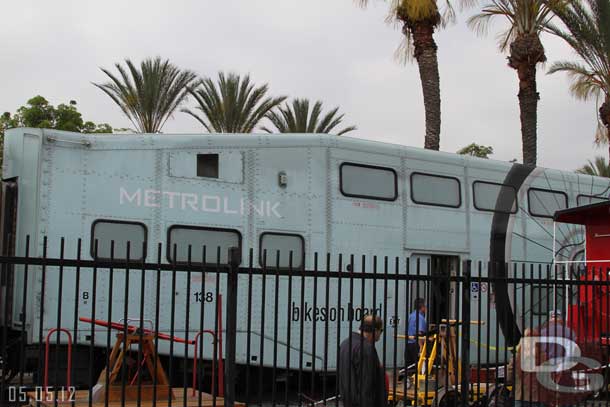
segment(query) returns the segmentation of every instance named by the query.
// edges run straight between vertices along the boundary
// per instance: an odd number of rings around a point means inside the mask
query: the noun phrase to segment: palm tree
[[[139,70],[129,59],[125,60],[126,69],[118,63],[114,65],[119,72],[118,76],[105,69],[100,68],[111,80],[105,84],[93,84],[107,94],[120,108],[133,124],[138,132],[145,133],[159,133],[168,119],[174,112],[188,97],[187,88],[197,77],[195,73],[187,70],[182,70],[172,64],[168,60],[162,61],[160,57],[146,59],[141,62]]]
[[[310,102],[306,99],[294,99],[291,106],[287,102],[284,107],[278,107],[277,111],[269,111],[266,116],[277,130],[275,132],[263,126],[262,130],[271,133],[277,132],[282,133],[324,133],[329,134],[337,127],[341,124],[344,114],[337,115],[339,108],[335,108],[321,117],[322,111],[322,101],[317,101],[310,112]],[[342,135],[351,131],[356,130],[356,126],[349,126],[337,132],[337,135]]]
[[[552,10],[563,0],[492,0],[485,5],[480,13],[473,16],[468,20],[468,24],[476,31],[481,34],[486,33],[490,22],[495,17],[502,17],[508,21],[508,28],[500,34],[499,48],[503,52],[509,51],[508,66],[517,71],[519,82],[519,100],[523,158],[523,164],[536,167],[537,155],[537,108],[539,97],[536,82],[536,65],[546,61],[545,51],[540,38],[540,33],[547,28],[554,15]]]
[[[424,145],[425,149],[439,150],[440,145],[441,115],[440,81],[437,54],[437,46],[434,39],[434,33],[436,29],[455,19],[455,14],[450,2],[446,0],[445,10],[441,16],[436,0],[392,0],[389,19],[395,21],[402,26],[402,32],[405,36],[402,50],[407,59],[415,58],[417,60],[422,88],[425,113],[425,140]],[[366,6],[369,0],[358,0],[362,6]],[[461,0],[465,5],[469,0]]]
[[[603,156],[597,156],[594,161],[588,160],[588,163],[582,167],[576,170],[577,173],[585,174],[595,176],[610,178],[610,167]]]
[[[195,87],[189,87],[189,92],[194,98],[198,105],[196,108],[200,113],[195,112],[189,109],[182,109],[182,111],[192,116],[201,123],[208,132],[229,133],[251,133],[264,118],[268,112],[282,103],[287,97],[266,97],[268,90],[267,84],[257,87],[250,81],[249,74],[242,78],[238,75],[231,73],[226,76],[220,71],[216,84],[211,78],[202,79]]]
[[[563,39],[570,45],[582,60],[578,62],[563,61],[554,63],[550,68],[548,73],[566,72],[572,80],[571,93],[576,97],[585,101],[595,97],[598,101],[603,97],[603,102],[599,110],[599,123],[596,142],[608,143],[610,127],[610,0],[584,0],[580,2],[574,1],[565,7],[555,12],[567,29],[566,31],[554,25],[550,27],[549,31]]]

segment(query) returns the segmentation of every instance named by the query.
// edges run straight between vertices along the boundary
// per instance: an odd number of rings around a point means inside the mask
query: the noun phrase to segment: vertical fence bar
[[[197,396],[198,404],[202,405],[202,396],[203,376],[205,371],[203,367],[203,333],[200,337],[199,342],[195,342],[194,346],[199,348],[197,354],[198,356],[196,361],[197,365],[193,373],[197,375],[197,383],[193,383],[194,388],[193,391],[197,390]],[[205,244],[202,248],[201,275],[201,279],[200,290],[201,294],[200,299],[201,299],[200,304],[199,332],[204,332],[205,312],[206,284],[206,267],[207,261],[206,254],[206,248]],[[216,336],[214,336],[212,341],[216,342]],[[217,372],[212,372],[213,376]],[[219,306],[216,303],[216,308]]]
[[[360,286],[361,292],[360,304],[361,312],[361,320],[359,321],[361,328],[363,322],[364,316],[362,315],[365,305],[365,301],[366,263],[366,259],[365,255],[362,255],[361,260],[361,282]],[[363,370],[364,352],[362,351],[364,340],[364,335],[362,333],[358,336],[359,340],[359,363],[361,367],[359,370],[359,383],[362,383],[363,379]],[[358,402],[359,406],[363,404],[364,388],[362,385],[358,390],[358,396],[359,394]]]
[[[285,372],[286,376],[284,402],[285,406],[288,407],[289,405],[289,397],[290,375],[290,366],[291,344],[291,318],[292,284],[293,260],[293,251],[290,251],[289,255],[288,278],[287,308],[287,335],[286,344],[287,342],[286,351],[286,370]],[[302,257],[302,263],[304,260]]]
[[[176,297],[176,278],[177,250],[177,244],[174,242],[172,249],[172,264],[171,277],[171,289],[170,296],[171,294],[170,317],[170,337],[172,338],[169,342],[169,361],[168,365],[169,381],[168,403],[168,407],[172,406],[173,399],[172,388],[174,380],[174,342],[173,338],[175,334],[175,319]]]
[[[322,396],[323,400],[327,400],[328,396],[327,390],[328,372],[328,361],[329,339],[329,323],[330,307],[329,309],[330,283],[331,257],[330,253],[327,253],[326,260],[326,269],[327,275],[325,281],[325,308],[328,316],[324,320],[324,353],[323,376],[323,383]]]
[[[250,364],[251,362],[251,344],[252,312],[252,293],[253,273],[252,275],[253,267],[253,249],[250,247],[248,263],[248,274],[247,279],[248,283],[247,292],[247,313],[248,317],[246,322],[247,326],[246,331],[246,372],[245,383],[246,389],[245,393],[247,402],[250,402],[250,390],[251,368]]]
[[[146,287],[145,282],[146,273],[145,264],[146,242],[142,242],[142,255],[140,272],[141,272],[140,280],[139,323],[139,333],[137,367],[142,370],[143,364],[143,346],[144,324],[144,300]],[[137,377],[137,404],[140,405],[142,397],[142,375],[138,369]]]
[[[354,277],[354,255],[350,255],[350,262],[348,266],[349,276],[349,291],[348,314],[348,320],[349,324],[348,335],[348,358],[351,364],[352,357],[353,355],[352,351],[353,345],[353,316],[354,312],[350,313],[349,311],[354,308],[353,307]],[[351,398],[352,392],[352,386],[357,385],[354,383],[352,383],[352,375],[348,373],[348,389],[347,393]]]
[[[110,343],[111,337],[111,333],[112,329],[110,323],[107,328],[106,337],[106,360],[105,379],[105,383],[109,384],[110,380],[110,355],[111,347]],[[113,301],[112,297],[113,291],[113,281],[114,267],[111,266],[109,269],[109,277],[108,300],[108,322],[112,322],[112,307]],[[114,254],[115,244],[114,240],[111,240],[110,245],[110,258],[111,262],[114,262]],[[107,407],[109,402],[109,398],[110,386],[106,384],[105,389],[105,407]]]
[[[123,345],[123,356],[124,358],[128,357],[128,352],[129,350],[127,345],[129,332],[128,331],[128,323],[129,317],[128,313],[129,309],[129,282],[130,263],[131,246],[129,240],[126,245],[125,274],[123,305],[123,335],[122,339]],[[127,378],[126,363],[121,359],[121,407],[125,406]],[[110,386],[110,383],[106,384]]]
[[[154,328],[155,332],[159,332],[160,308],[160,301],[161,271],[162,249],[162,244],[158,242],[157,249],[157,266],[156,270],[155,293],[155,315]],[[156,407],[157,401],[157,389],[158,381],[157,377],[158,361],[159,336],[155,334],[154,343],[154,349],[155,357],[153,363],[153,370],[155,373],[153,376],[153,399],[152,403],[153,407]],[[167,248],[169,251],[169,246]]]
[[[220,289],[221,247],[217,246],[216,255],[215,273],[216,277],[215,282],[215,289],[217,297],[217,304],[214,321],[214,331],[217,338],[222,338],[222,323],[221,319],[222,303],[222,295],[220,295]],[[212,405],[215,407],[217,403],[217,396],[224,393],[223,388],[221,391],[221,379],[219,375],[213,374],[212,378],[215,378],[212,383]],[[215,340],[213,348],[213,359],[212,368],[213,372],[218,372],[218,367],[220,362],[218,354],[221,353],[222,344],[220,340]],[[227,264],[231,259],[227,258]],[[224,377],[222,381],[224,383]]]
[[[232,246],[229,250],[229,257],[230,271],[227,277],[227,294],[226,299],[227,303],[226,307],[227,311],[226,316],[226,350],[224,406],[233,407],[235,402],[236,357],[236,341],[237,319],[238,271],[241,255],[240,248]]]
[[[65,252],[65,239],[62,237],[60,241],[60,257],[58,289],[57,313],[56,328],[61,328],[61,322],[62,302],[58,299],[62,298],[63,284],[63,276],[64,268],[63,263]],[[57,398],[58,378],[60,339],[61,335],[59,331],[56,336],[55,361],[55,365],[54,370],[53,397],[54,403],[56,406],[58,401]],[[49,367],[44,367],[47,369]]]
[[[312,319],[312,337],[311,368],[311,374],[310,391],[313,398],[315,391],[315,382],[316,360],[317,334],[317,327],[315,313]],[[317,309],[318,274],[318,255],[317,251],[314,255],[314,265],[313,288],[313,310]]]
[[[472,265],[471,260],[467,260],[463,268],[464,272],[463,275],[464,278],[462,284],[462,305],[461,346],[461,396],[462,406],[464,407],[468,406],[469,394],[470,354],[470,330],[471,300],[470,296],[471,278],[471,269]]]
[[[409,378],[409,369],[407,358],[408,334],[409,317],[410,301],[411,301],[410,294],[410,285],[411,281],[410,268],[410,260],[411,260],[408,256],[405,260],[405,272],[406,276],[405,283],[405,300],[406,308],[405,312],[404,337],[405,337],[404,344],[404,352],[403,356],[404,368],[404,373],[402,391],[403,395],[406,395],[408,386]]]
[[[396,393],[398,377],[398,370],[397,366],[398,362],[397,358],[398,348],[398,336],[399,322],[401,318],[399,316],[398,302],[399,294],[399,257],[395,257],[394,274],[394,319],[394,323],[392,327],[393,343],[393,358],[392,362],[393,366],[392,373],[392,400],[396,400]]]
[[[277,249],[276,254],[274,275],[274,307],[273,330],[273,356],[272,379],[272,406],[276,407],[277,387],[277,365],[278,351],[277,347],[278,331],[278,322],[279,314],[278,310],[279,304],[279,279],[280,257],[280,251]]]
[[[74,312],[73,316],[74,320],[73,330],[73,334],[75,345],[78,341],[78,315],[79,305],[80,283],[80,263],[81,257],[82,239],[79,238],[77,241],[77,264],[75,274],[76,283],[75,286]],[[72,394],[71,389],[68,388],[69,400],[74,407],[75,401],[71,394]],[[73,372],[68,372],[71,376],[70,382],[75,384],[75,378]]]
[[[261,303],[260,326],[259,356],[258,383],[258,397],[259,405],[262,406],[263,400],[263,386],[264,358],[265,324],[265,311],[266,297],[267,255],[267,250],[265,249],[262,254],[262,259],[261,292]],[[303,287],[301,291],[301,296],[305,295]],[[300,372],[299,374],[299,393],[300,391]],[[302,351],[301,353],[301,369],[302,367]]]
[[[384,324],[383,328],[388,325],[387,316],[388,316],[387,311],[388,285],[388,257],[384,255],[384,269],[383,276],[384,274],[383,291],[383,318]],[[382,357],[382,364],[385,370],[387,370],[386,362],[387,352],[387,329],[383,329]],[[373,309],[376,310],[376,303],[374,300],[373,305]],[[394,296],[394,302],[397,303],[397,298]],[[387,399],[387,393],[386,396]]]
[[[91,332],[89,348],[89,397],[88,406],[92,407],[93,403],[93,392],[94,370],[94,359],[95,337],[95,330],[97,291],[97,266],[94,264],[92,278],[92,295],[91,293],[92,304],[90,330]],[[98,250],[98,240],[95,238],[93,250],[93,259],[97,258]]]
[[[188,382],[187,375],[188,371],[187,367],[188,363],[189,335],[190,313],[191,279],[192,255],[192,245],[188,244],[187,261],[187,265],[188,269],[186,273],[186,278],[185,305],[185,317],[184,321],[185,327],[184,337],[185,341],[184,345],[183,368],[183,384],[182,388],[183,398],[183,407],[187,406],[188,387],[187,382]],[[202,291],[201,297],[203,302],[205,298],[205,295]],[[196,347],[197,343],[195,342],[192,346]],[[196,386],[194,382],[192,386]]]
[[[303,383],[303,363],[304,341],[304,322],[305,318],[301,315],[299,323],[300,330],[299,347],[299,362],[298,383],[299,405],[300,407],[302,405]],[[300,268],[300,286],[301,290],[300,297],[300,304],[301,314],[305,309],[305,290],[306,284],[305,273],[304,260],[303,263],[303,267]]]
[[[23,299],[20,318],[21,325],[20,342],[20,356],[19,385],[19,389],[23,389],[24,382],[25,360],[26,360],[25,353],[25,349],[26,337],[25,333],[27,301],[28,285],[27,287],[28,279],[28,264],[26,260],[24,267]],[[29,259],[30,238],[28,234],[26,237],[25,258]],[[5,319],[5,325],[3,329],[6,330],[8,326]],[[1,397],[4,397],[4,393],[1,393],[0,400],[1,402]],[[5,357],[3,362],[7,363],[7,359]],[[3,371],[2,379],[3,381],[5,376]],[[4,267],[8,267],[8,263],[2,266]],[[6,350],[6,345],[2,348]]]
[[[481,400],[481,333],[481,327],[483,322],[482,315],[482,310],[483,292],[488,292],[483,290],[483,283],[481,279],[482,265],[481,261],[477,261],[477,279],[478,289],[477,320],[477,339],[476,348],[477,356],[476,360],[477,366],[477,395],[476,399]],[[486,322],[489,324],[489,321]]]
[[[340,310],[341,310],[342,299],[341,294],[342,296],[342,275],[341,277],[343,261],[342,254],[339,254],[338,260],[337,273],[337,326],[336,349],[336,367],[339,371],[340,355],[340,347],[342,339],[341,336],[341,323],[342,319]],[[339,400],[340,384],[338,379],[337,384],[335,403],[335,407],[339,407]]]

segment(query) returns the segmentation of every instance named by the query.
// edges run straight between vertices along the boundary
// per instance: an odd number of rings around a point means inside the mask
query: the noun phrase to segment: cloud
[[[76,99],[85,118],[123,128],[131,125],[114,104],[89,82],[105,81],[99,66],[110,68],[128,56],[136,61],[148,56],[159,55],[203,75],[214,75],[220,70],[249,73],[256,82],[268,82],[273,93],[322,100],[327,107],[340,106],[347,122],[358,126],[357,137],[422,147],[424,130],[423,104],[417,66],[397,64],[392,55],[401,40],[400,30],[385,23],[387,2],[374,2],[364,11],[351,0],[269,0],[261,1],[231,0],[123,1],[87,2],[72,0],[56,0],[49,2],[9,0],[3,3],[3,22],[0,28],[2,95],[0,99],[0,111],[14,110],[32,96],[40,93],[54,103]],[[437,33],[441,79],[442,115],[441,149],[452,152],[472,142],[494,146],[497,159],[521,158],[521,146],[516,73],[507,67],[505,57],[497,51],[494,35],[478,39],[464,24],[466,16],[460,15],[458,24]],[[595,150],[592,143],[595,126],[595,104],[576,101],[569,96],[567,81],[563,75],[547,76],[540,68],[538,82],[541,99],[539,105],[539,165],[572,170],[596,154],[605,154],[605,150]],[[165,127],[165,132],[200,132],[200,128],[194,120],[180,112]],[[573,58],[571,51],[557,39],[543,37],[549,61]]]

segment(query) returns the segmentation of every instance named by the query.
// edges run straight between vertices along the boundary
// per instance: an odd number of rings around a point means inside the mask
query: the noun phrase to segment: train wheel
[[[443,388],[438,390],[432,402],[432,406],[437,407],[460,407],[462,402],[461,399],[461,394],[455,389],[449,389]]]

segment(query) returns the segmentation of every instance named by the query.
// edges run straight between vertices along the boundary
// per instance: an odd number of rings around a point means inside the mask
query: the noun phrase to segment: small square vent
[[[197,154],[197,177],[218,178],[219,176],[219,154]]]

